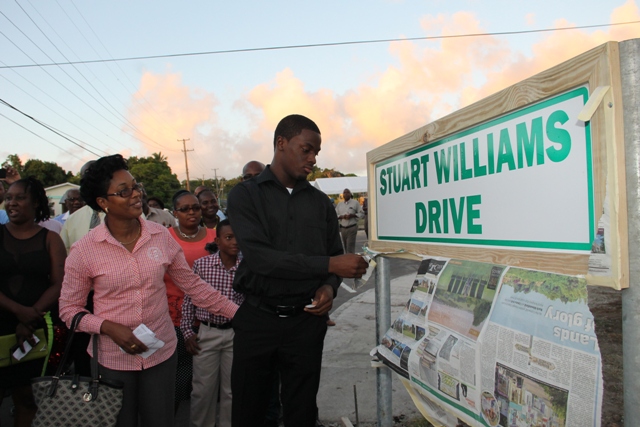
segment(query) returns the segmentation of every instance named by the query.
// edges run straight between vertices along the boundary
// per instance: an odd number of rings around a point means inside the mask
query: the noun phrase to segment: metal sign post
[[[640,39],[634,39],[620,43],[620,64],[622,91],[625,152],[627,208],[628,221],[629,287],[623,290],[622,307],[623,336],[624,406],[624,418],[627,423],[634,424],[640,417],[640,406],[637,399],[640,394],[640,384],[638,370],[640,363],[640,353],[638,349],[640,338],[640,289],[639,283],[640,273]]]
[[[376,272],[375,299],[376,313],[376,345],[380,345],[385,334],[391,325],[391,308],[390,285],[390,261],[382,255],[375,258],[377,263]],[[390,367],[385,366],[377,368],[376,378],[377,382],[377,425],[380,427],[390,427],[393,425],[392,414],[392,380]]]

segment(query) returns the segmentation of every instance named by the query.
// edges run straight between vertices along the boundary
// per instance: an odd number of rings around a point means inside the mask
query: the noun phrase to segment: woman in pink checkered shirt
[[[83,311],[89,291],[94,290],[94,312],[83,317],[78,327],[81,331],[100,335],[98,360],[102,378],[124,382],[124,403],[118,418],[118,427],[133,426],[173,426],[173,416],[176,361],[176,336],[170,316],[163,277],[166,272],[176,285],[192,298],[195,303],[213,313],[232,318],[238,307],[193,273],[186,261],[182,249],[163,226],[141,219],[142,209],[141,191],[122,156],[114,155],[98,159],[86,172],[81,183],[81,195],[92,209],[106,212],[105,220],[72,246],[67,261],[60,299],[60,317],[69,324],[76,313]],[[164,345],[151,351],[132,331],[141,325],[146,325]]]

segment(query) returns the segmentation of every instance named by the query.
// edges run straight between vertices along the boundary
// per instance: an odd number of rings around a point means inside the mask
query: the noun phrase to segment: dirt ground
[[[603,398],[601,427],[620,427],[624,425],[623,414],[624,403],[623,398],[623,362],[622,339],[622,305],[621,292],[607,288],[589,286],[589,306],[594,318],[596,329],[595,329],[602,357],[604,391]]]

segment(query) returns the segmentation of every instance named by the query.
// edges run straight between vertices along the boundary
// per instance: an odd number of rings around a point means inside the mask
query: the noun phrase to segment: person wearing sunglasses
[[[202,213],[201,207],[196,196],[185,190],[181,190],[173,196],[173,214],[178,223],[169,229],[171,235],[184,251],[185,257],[189,266],[193,267],[195,260],[208,255],[205,245],[209,242],[213,242],[216,236],[216,229],[210,229],[200,225]],[[182,309],[184,298],[184,293],[173,281],[169,275],[165,273],[164,280],[167,291],[167,296],[171,318],[173,322],[178,342],[177,347],[178,358],[176,376],[175,409],[176,411],[181,401],[190,399],[192,386],[192,370],[193,354],[197,354],[199,348],[194,336],[185,344],[184,336],[180,328],[182,317]]]
[[[79,321],[78,330],[92,334],[92,340],[99,336],[97,361],[101,378],[115,382],[120,381],[124,383],[122,408],[116,425],[120,427],[138,426],[173,427],[177,341],[168,306],[164,278],[166,272],[178,287],[190,296],[194,303],[213,313],[233,318],[238,306],[209,285],[192,271],[180,246],[164,226],[142,219],[142,192],[140,186],[129,172],[125,159],[119,154],[99,159],[89,167],[81,181],[80,193],[89,206],[106,214],[104,221],[72,246],[67,260],[59,303],[61,319],[70,325],[76,313],[86,312],[85,305],[88,293],[93,288],[94,313],[89,312]],[[146,327],[158,340],[151,349],[134,332]],[[92,343],[87,349],[93,357]]]
[[[71,215],[84,206],[86,206],[82,198],[78,189],[74,188],[67,190],[62,198],[60,203],[64,205],[66,212],[63,213],[53,218],[54,220],[59,222],[64,225],[64,224],[69,217]]]

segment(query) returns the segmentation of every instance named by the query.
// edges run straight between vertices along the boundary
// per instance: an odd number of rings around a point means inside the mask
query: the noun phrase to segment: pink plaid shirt
[[[125,371],[147,369],[168,359],[175,351],[177,339],[169,313],[165,285],[163,279],[165,272],[173,279],[174,283],[192,298],[195,303],[211,312],[232,318],[238,307],[192,272],[179,245],[162,225],[140,219],[142,229],[140,238],[131,253],[112,236],[104,223],[95,228],[73,245],[66,261],[64,278],[59,302],[61,319],[69,325],[74,315],[84,309],[89,291],[94,288],[94,314],[88,314],[81,320],[78,330],[99,335],[102,322],[108,320],[128,326],[133,330],[143,322],[159,339],[165,342],[164,346],[146,359],[125,353],[107,335],[102,335],[99,344],[99,363],[108,368]],[[91,344],[88,353],[92,354]]]
[[[206,256],[195,261],[193,267],[193,271],[222,294],[238,305],[242,304],[244,300],[244,295],[233,290],[233,282],[237,268],[242,258],[239,253],[235,266],[228,270],[224,266],[218,252],[214,254]],[[185,340],[195,335],[191,327],[195,319],[216,324],[221,324],[231,321],[228,316],[211,314],[206,310],[194,305],[191,298],[187,295],[185,295],[182,308],[182,317],[180,327]]]

